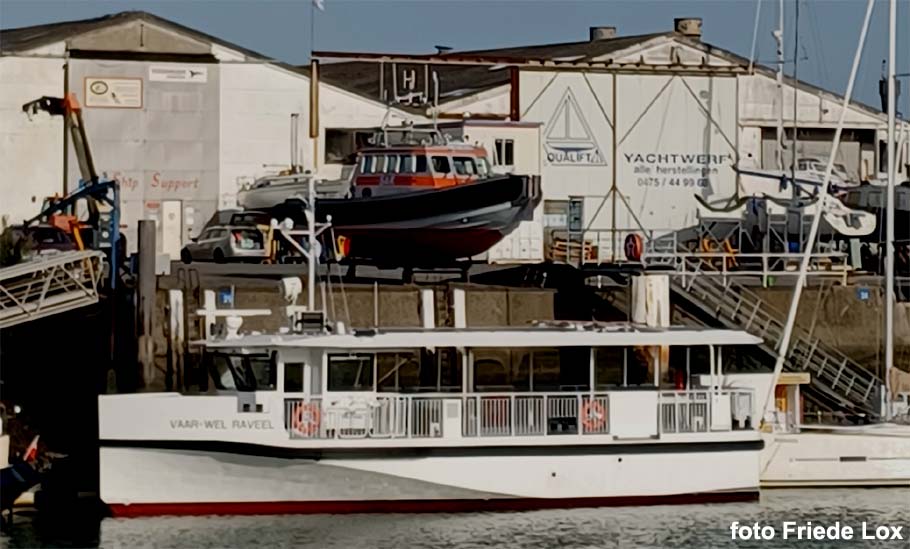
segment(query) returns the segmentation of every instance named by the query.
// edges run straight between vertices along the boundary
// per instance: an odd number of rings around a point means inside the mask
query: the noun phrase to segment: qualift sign
[[[598,144],[590,127],[584,117],[571,88],[567,88],[547,124],[544,145],[547,160],[550,165],[579,166],[599,166],[606,165],[605,158]]]

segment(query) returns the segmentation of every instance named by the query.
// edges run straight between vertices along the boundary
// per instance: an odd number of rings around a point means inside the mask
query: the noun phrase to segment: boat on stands
[[[521,221],[530,219],[542,196],[538,177],[505,175],[439,189],[347,199],[317,199],[317,222],[330,222],[335,238],[342,237],[345,246],[344,255],[347,259],[399,266],[438,265],[472,257],[486,251],[516,228]],[[295,200],[269,210],[270,214],[277,219],[291,218],[297,225],[305,223],[305,205]]]
[[[452,328],[336,330],[258,335],[239,335],[240,318],[229,318],[226,336],[204,341],[204,358],[214,390],[204,394],[154,393],[99,396],[100,496],[115,516],[229,514],[468,511],[744,501],[758,499],[761,437],[752,414],[754,395],[750,389],[721,389],[720,385],[661,388],[656,360],[668,346],[673,357],[720,380],[721,350],[727,346],[756,345],[760,340],[743,332],[716,329],[650,328],[632,324],[546,323],[503,329]]]
[[[310,179],[314,179],[316,197],[338,198],[346,196],[350,191],[351,182],[349,177],[336,180],[329,180],[319,179],[311,173],[293,173],[289,172],[275,175],[270,175],[259,178],[251,185],[240,190],[237,196],[238,204],[241,208],[254,211],[272,207],[292,199],[307,200]]]
[[[738,197],[712,203],[696,196],[700,217],[706,219],[740,221],[747,230],[766,231],[770,220],[782,221],[789,237],[796,238],[805,232],[805,224],[820,211],[821,215],[819,235],[837,239],[872,237],[878,225],[876,215],[847,202],[845,198],[852,190],[838,193],[821,200],[818,194],[820,184],[813,178],[802,178],[799,171],[796,179],[791,179],[788,173],[738,169],[740,180]]]

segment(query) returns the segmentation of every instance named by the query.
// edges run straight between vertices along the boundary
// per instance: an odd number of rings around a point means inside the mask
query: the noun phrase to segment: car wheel
[[[225,263],[225,257],[223,251],[220,249],[215,249],[213,254],[213,258],[216,263]]]
[[[188,264],[192,263],[192,256],[188,249],[185,248],[181,250],[180,254],[180,258],[181,260],[184,264]]]

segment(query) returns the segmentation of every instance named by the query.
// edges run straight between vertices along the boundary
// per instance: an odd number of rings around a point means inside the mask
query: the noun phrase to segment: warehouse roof
[[[25,52],[48,45],[68,40],[87,33],[136,21],[147,22],[202,41],[212,43],[240,53],[250,58],[258,60],[269,60],[264,55],[189,27],[187,27],[144,11],[126,11],[95,18],[61,22],[42,25],[9,29],[0,29],[0,53],[8,54]]]
[[[575,42],[480,50],[455,51],[429,56],[412,56],[416,58],[429,57],[444,63],[446,59],[466,60],[474,57],[485,65],[454,65],[432,64],[438,75],[440,88],[440,104],[509,84],[509,73],[506,69],[510,62],[519,63],[530,61],[553,61],[568,64],[610,60],[610,53],[619,54],[653,40],[670,39],[701,49],[706,53],[724,60],[744,71],[751,65],[754,72],[776,78],[776,69],[756,63],[736,53],[684,35],[678,32],[673,31]],[[380,77],[376,61],[323,62],[320,78],[370,98],[378,98]],[[827,95],[829,99],[842,100],[843,95],[785,75],[785,83],[811,93]],[[883,119],[884,113],[877,107],[852,99],[851,106]],[[386,63],[386,80],[391,78],[391,63]]]
[[[462,65],[456,66],[434,65],[439,81],[440,102],[468,96],[509,83],[509,73],[506,69],[509,59],[516,62],[528,59],[578,61],[589,61],[642,43],[653,38],[675,33],[656,33],[597,40],[483,50],[473,50],[443,53],[439,55],[439,59],[468,57],[493,58],[505,62],[500,66]],[[320,66],[321,72],[320,77],[326,81],[374,99],[379,97],[380,72],[375,62],[352,61],[324,63]],[[391,81],[391,68],[387,63],[385,78]],[[302,71],[309,67],[300,67]]]

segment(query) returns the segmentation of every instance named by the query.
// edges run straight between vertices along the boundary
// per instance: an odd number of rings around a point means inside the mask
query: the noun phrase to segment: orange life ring
[[[603,427],[607,421],[607,415],[605,407],[599,402],[595,400],[588,400],[583,403],[581,410],[581,421],[585,431],[596,431]]]
[[[627,260],[634,261],[641,261],[643,249],[643,243],[640,235],[634,233],[628,235],[625,239],[624,246],[624,250]]]
[[[291,428],[297,433],[304,436],[312,436],[317,433],[319,428],[321,411],[319,405],[315,403],[298,403],[293,410],[291,420]]]

